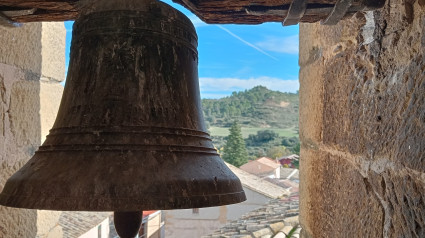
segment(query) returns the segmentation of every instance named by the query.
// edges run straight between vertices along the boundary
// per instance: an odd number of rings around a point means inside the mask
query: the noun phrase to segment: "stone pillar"
[[[28,23],[20,28],[10,28],[0,27],[0,142],[0,189],[1,191],[6,181],[11,175],[28,161],[42,142],[53,124],[59,105],[63,89],[59,82],[64,81],[65,71],[65,37],[66,33],[63,23]],[[42,211],[11,208],[0,206],[0,237],[48,237],[62,237],[62,231],[56,227],[59,217],[59,212]]]
[[[373,13],[359,13],[335,26],[322,26],[318,24],[301,24],[300,31],[300,135],[302,142],[301,158],[300,217],[304,237],[425,237],[425,1],[395,0],[387,1],[385,8]]]

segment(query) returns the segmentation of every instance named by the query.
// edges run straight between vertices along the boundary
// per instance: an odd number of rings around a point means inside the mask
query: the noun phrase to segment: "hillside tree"
[[[243,137],[241,132],[241,128],[238,122],[236,121],[235,120],[229,130],[231,132],[230,133],[224,146],[224,148],[222,158],[227,162],[237,167],[238,167],[248,162],[248,155]]]
[[[292,153],[284,146],[276,146],[269,149],[266,154],[270,158],[276,159],[286,155],[290,155]]]

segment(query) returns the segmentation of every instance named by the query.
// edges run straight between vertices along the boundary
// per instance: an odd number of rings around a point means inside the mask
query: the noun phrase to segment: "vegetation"
[[[299,99],[298,94],[290,93],[284,93],[276,91],[272,91],[262,86],[258,86],[242,92],[233,92],[231,96],[219,99],[203,99],[202,102],[205,118],[209,125],[214,127],[229,127],[234,120],[238,120],[243,127],[279,128],[298,128],[298,119]]]
[[[267,143],[274,140],[279,137],[278,133],[275,132],[271,130],[261,130],[263,131],[258,131],[256,135],[250,134],[252,135],[249,135],[246,141],[247,143],[247,145],[255,145]]]
[[[231,96],[220,99],[206,99],[202,100],[205,119],[214,144],[219,151],[223,153],[226,142],[229,136],[230,127],[236,119],[239,123],[242,137],[244,138],[249,159],[254,159],[259,157],[266,156],[273,158],[291,154],[299,154],[298,121],[298,109],[299,101],[298,94],[288,93],[283,93],[276,91],[272,91],[262,86],[257,86],[250,90],[246,90],[242,92],[234,92]]]
[[[259,131],[266,130],[272,130],[272,131],[277,133],[281,138],[288,137],[298,137],[298,133],[296,129],[294,128],[284,128],[286,129],[280,128],[266,128],[268,129],[257,127],[241,127],[242,135],[244,139],[248,138],[250,134],[251,135],[255,134]],[[215,127],[209,127],[209,132],[211,135],[225,137],[229,135],[229,127],[217,127],[213,126]]]
[[[246,148],[250,159],[254,159],[260,157],[266,156],[272,158],[281,157],[285,155],[295,154],[299,155],[300,149],[300,144],[298,136],[294,137],[288,137],[276,136],[276,131],[272,138],[264,138],[264,135],[269,133],[270,130],[259,130],[256,134],[252,134],[247,136],[248,138],[245,139]],[[221,136],[215,136],[212,133],[212,139],[215,146],[221,151],[222,151],[227,137]],[[292,143],[285,143],[288,139]]]
[[[292,154],[293,153],[284,146],[275,146],[270,148],[269,148],[266,153],[267,157],[275,159],[275,158],[279,158],[286,155]]]
[[[224,146],[222,158],[227,162],[233,165],[238,167],[248,162],[248,154],[246,150],[245,143],[241,133],[241,129],[237,121],[235,121],[232,125],[230,129],[230,134],[227,138],[226,144]]]

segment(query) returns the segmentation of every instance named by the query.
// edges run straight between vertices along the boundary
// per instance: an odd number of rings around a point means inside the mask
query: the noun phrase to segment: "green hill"
[[[202,102],[205,119],[214,144],[219,150],[223,148],[224,144],[229,133],[229,128],[234,121],[238,120],[241,126],[243,136],[251,159],[261,156],[278,157],[286,154],[299,153],[298,125],[299,95],[292,93],[284,93],[270,90],[262,86],[258,86],[242,92],[234,92],[231,96],[219,99],[203,99]]]
[[[298,94],[290,93],[284,93],[270,90],[262,86],[258,86],[242,92],[233,92],[231,96],[219,99],[203,99],[202,102],[205,119],[209,124],[210,127],[229,127],[234,120],[238,120],[242,127],[263,128],[280,128],[284,129],[291,128],[298,128],[298,122],[299,100]]]

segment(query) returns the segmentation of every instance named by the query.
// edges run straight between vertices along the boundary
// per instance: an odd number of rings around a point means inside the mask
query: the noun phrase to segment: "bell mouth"
[[[50,150],[39,150],[29,162],[8,180],[0,196],[0,205],[23,208],[50,210],[85,211],[127,211],[158,210],[196,208],[225,205],[243,202],[246,198],[240,180],[236,177],[213,149],[207,152],[184,148],[180,150],[169,151],[155,150],[132,150],[125,147],[105,150],[94,144],[89,150],[86,145],[83,151],[76,148],[65,150],[61,146],[57,152],[52,145]]]
[[[0,194],[0,205],[18,208],[46,210],[67,211],[126,211],[163,210],[199,208],[236,204],[245,201],[246,197],[243,191],[235,193],[202,196],[178,197],[169,198],[163,197],[152,197],[148,199],[124,198],[105,199],[101,197],[97,198],[66,198],[55,197],[40,199],[33,201],[28,197]],[[150,205],[144,205],[142,204],[152,204]]]

